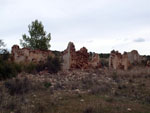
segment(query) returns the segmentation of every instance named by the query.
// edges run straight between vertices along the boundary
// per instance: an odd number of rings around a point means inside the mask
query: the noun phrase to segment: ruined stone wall
[[[84,69],[88,68],[88,64],[89,54],[87,53],[87,49],[84,47],[82,48],[78,51],[76,51],[74,56],[73,56],[71,60],[72,60],[71,68],[75,68]]]
[[[18,45],[14,45],[12,48],[12,52],[11,50],[12,56],[12,61],[13,61],[17,63],[27,63],[32,62],[34,63],[45,62],[45,60],[46,60],[48,56],[52,56],[53,58],[54,54],[49,50],[45,51],[37,50],[32,50],[28,48],[24,48],[20,49]]]
[[[91,58],[93,59],[91,60],[89,60],[89,55],[88,50],[84,47],[82,48],[78,51],[75,50],[75,47],[73,43],[71,42],[70,41],[67,48],[64,52],[63,50],[63,67],[64,71],[66,69],[82,69],[93,68],[97,68],[101,66],[100,63],[100,59],[98,55],[97,54]]]
[[[77,51],[76,50],[74,44],[71,42],[69,42],[67,49],[63,51],[61,55],[60,56],[63,60],[63,64],[62,66],[63,70],[74,69],[79,69],[96,68],[101,68],[101,61],[99,55],[99,54],[94,53],[90,58],[90,56],[87,49],[84,47]],[[24,48],[20,49],[18,45],[14,45],[12,48],[12,61],[13,61],[17,63],[29,63],[31,62],[36,63],[45,62],[48,56],[56,56],[49,50],[45,51],[37,50],[32,50],[28,48]],[[136,50],[130,51],[132,52],[124,52],[124,54],[122,54],[117,51],[112,50],[109,59],[109,67],[113,68],[114,69],[122,69],[127,70],[131,65],[132,64],[136,64],[141,63],[141,57]],[[150,64],[149,62],[148,64]]]
[[[130,61],[129,61],[127,53],[125,52],[123,55],[117,51],[113,51],[115,50],[111,51],[111,53],[109,59],[109,67],[115,69],[122,69],[127,70],[130,66]]]
[[[99,54],[94,53],[92,56],[92,59],[89,61],[90,67],[97,68],[101,68],[102,66],[101,67],[101,63],[100,59]]]
[[[140,64],[142,59],[137,50],[132,50],[132,51],[127,53],[128,57],[129,60],[131,64]]]
[[[70,41],[66,50],[62,52],[63,54],[62,58],[63,56],[63,70],[65,70],[70,69],[72,62],[72,56],[73,58],[76,54],[74,44],[71,42]]]
[[[113,51],[115,50],[111,51],[111,53],[109,59],[109,67],[111,67],[115,69],[119,69],[124,68],[122,69],[126,70],[134,64],[134,65],[139,64],[141,63],[142,59],[143,58],[139,55],[138,51],[134,50],[130,52],[124,52],[124,54],[123,55],[117,51]]]

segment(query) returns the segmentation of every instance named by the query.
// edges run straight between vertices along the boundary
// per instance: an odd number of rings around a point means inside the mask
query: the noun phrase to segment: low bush
[[[14,63],[10,61],[9,62],[10,55],[8,51],[4,49],[2,51],[1,49],[0,56],[0,80],[4,80],[8,78],[11,78],[16,76],[18,72],[21,72],[21,68],[19,64]]]
[[[82,112],[85,113],[94,113],[94,108],[92,107],[88,107]]]
[[[46,64],[45,64],[50,74],[51,73],[57,73],[61,68],[61,63],[59,58],[57,57],[51,58],[53,57],[48,57]]]
[[[42,62],[38,64],[32,63],[33,62],[26,64],[19,64],[19,65],[21,69],[21,71],[23,71],[27,73],[34,73],[39,72],[45,70],[46,70],[50,73],[57,73],[60,69],[61,71],[61,62],[59,58],[60,57],[48,57],[46,61],[47,62]]]
[[[49,73],[57,73],[60,69],[61,71],[61,62],[59,58],[60,57],[48,57],[46,62],[42,64],[37,65],[36,68],[37,72],[43,71],[44,70],[48,70]]]
[[[30,81],[26,78],[22,79],[18,79],[10,80],[5,82],[5,86],[8,90],[9,94],[13,96],[13,95],[17,95],[27,93],[30,89],[32,85]]]
[[[17,68],[14,66],[17,66],[13,63],[11,63],[7,61],[2,61],[0,58],[0,80],[5,80],[3,79],[11,78],[16,76],[18,72]]]
[[[26,64],[28,65],[23,65],[22,70],[23,71],[25,71],[27,73],[34,73],[36,70],[37,65],[31,62],[32,63]]]
[[[49,82],[44,82],[44,86],[45,88],[49,88],[52,84]]]
[[[5,61],[9,59],[10,57],[10,55],[7,49],[0,49],[0,59],[5,60]]]
[[[31,62],[32,63],[24,64],[19,63],[21,64],[14,63],[8,60],[10,58],[6,58],[8,57],[7,52],[5,55],[3,54],[0,55],[0,80],[4,80],[9,78],[16,77],[17,74],[21,72],[32,73],[39,72],[44,70],[48,70],[49,73],[57,73],[61,68],[61,62],[59,58],[57,57],[51,58],[53,57],[48,57],[46,62],[42,64],[43,63],[37,64],[35,64]]]
[[[106,58],[102,58],[101,61],[102,68],[103,67],[108,67],[109,63],[107,59]]]

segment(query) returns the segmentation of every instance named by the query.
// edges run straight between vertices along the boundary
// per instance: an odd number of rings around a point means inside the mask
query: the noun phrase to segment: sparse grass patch
[[[107,84],[103,83],[103,84],[93,86],[91,89],[91,94],[97,95],[102,94],[109,94],[107,93],[111,92],[111,87]]]

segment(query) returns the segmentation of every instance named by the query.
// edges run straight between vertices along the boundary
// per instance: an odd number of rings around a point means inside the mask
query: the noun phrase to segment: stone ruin
[[[127,70],[130,65],[130,63],[127,56],[127,53],[124,53],[123,55],[117,51],[113,51],[115,50],[111,51],[111,53],[109,59],[109,67],[112,67],[114,69],[122,69]]]
[[[89,55],[88,50],[84,47],[77,51],[76,52],[75,47],[73,43],[71,42],[69,42],[67,49],[62,52],[62,54],[60,54],[60,58],[64,59],[63,60],[62,70],[75,69],[82,69],[93,68],[97,68],[101,67],[100,59],[98,54],[93,54],[91,60],[89,60]],[[45,62],[48,56],[52,56],[53,57],[55,56],[52,51],[48,50],[46,51],[36,50],[32,50],[28,48],[24,48],[20,49],[18,45],[14,45],[11,52],[12,54],[12,61],[18,63],[22,63],[26,64],[31,62],[36,63],[38,63]]]
[[[124,54],[122,54],[117,51],[113,51],[115,50],[111,51],[111,53],[109,59],[109,67],[115,69],[122,69],[126,70],[130,68],[132,65],[139,64],[141,63],[141,57],[136,50],[134,50],[130,52],[124,52]]]
[[[63,61],[63,67],[64,71],[66,69],[80,69],[95,68],[100,68],[101,66],[100,59],[98,54],[93,55],[91,60],[89,60],[89,54],[86,48],[84,47],[82,48],[78,51],[75,50],[75,47],[73,43],[71,42],[69,42],[67,49],[62,52],[63,55],[62,55],[64,63]]]
[[[139,54],[137,50],[132,50],[132,51],[127,53],[128,57],[129,60],[131,64],[136,64],[134,65],[139,64],[140,64],[142,60],[142,58]]]
[[[18,45],[14,45],[12,48],[11,54],[12,52],[12,59],[11,57],[12,61],[13,61],[17,63],[22,63],[26,64],[30,62],[37,63],[43,62],[46,61],[46,60],[48,56],[52,56],[53,58],[54,54],[49,50],[45,51],[37,50],[32,50],[28,48],[24,48],[20,49]]]
[[[90,67],[95,68],[101,68],[101,63],[99,54],[95,53],[92,55],[92,57],[89,63]]]
[[[64,59],[63,60],[62,70],[75,69],[82,69],[97,68],[101,68],[101,61],[99,56],[100,55],[95,53],[90,56],[87,49],[84,47],[83,46],[80,50],[76,51],[74,44],[71,42],[69,42],[67,49],[62,52],[61,51],[60,58]],[[20,49],[18,45],[14,45],[12,48],[12,61],[16,62],[17,63],[22,63],[26,64],[31,62],[36,63],[38,63],[45,62],[48,56],[54,57],[55,56],[53,52],[49,50],[45,51],[39,50],[32,50],[28,48],[24,48]],[[111,68],[118,69],[122,69],[126,70],[130,68],[133,64],[134,65],[141,63],[141,57],[136,50],[134,50],[130,52],[124,52],[124,54],[122,54],[117,51],[112,50],[109,59],[109,67]],[[147,64],[150,65],[150,63]]]

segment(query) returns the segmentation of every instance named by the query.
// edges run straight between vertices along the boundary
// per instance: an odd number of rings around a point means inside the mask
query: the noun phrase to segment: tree
[[[22,47],[25,47],[30,48],[34,50],[34,49],[47,50],[50,48],[50,44],[49,43],[51,39],[51,36],[49,32],[46,36],[46,31],[44,31],[44,25],[43,27],[42,22],[38,22],[38,20],[34,20],[36,21],[33,21],[31,25],[28,26],[29,30],[29,32],[28,30],[30,36],[28,36],[25,34],[22,35],[23,40],[22,38],[20,41],[20,43]]]
[[[5,48],[5,44],[0,38],[0,60],[8,60],[9,56],[9,53],[7,49],[3,48],[4,46]]]
[[[0,39],[0,48],[5,46],[3,41]]]
[[[4,42],[0,39],[0,54],[2,54],[3,53],[5,49],[1,47],[5,47],[5,46]]]

